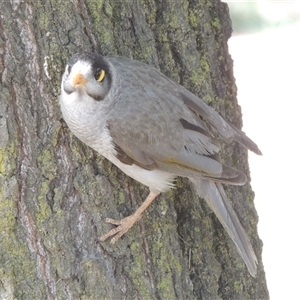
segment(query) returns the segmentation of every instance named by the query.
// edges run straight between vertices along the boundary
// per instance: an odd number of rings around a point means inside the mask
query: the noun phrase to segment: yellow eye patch
[[[105,71],[103,70],[99,70],[101,71],[96,72],[95,77],[96,81],[98,82],[102,82],[105,76]]]

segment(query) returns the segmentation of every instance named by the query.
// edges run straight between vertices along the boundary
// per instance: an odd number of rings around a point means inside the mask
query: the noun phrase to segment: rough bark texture
[[[207,207],[204,201],[194,195],[187,180],[178,179],[178,189],[160,196],[146,212],[141,220],[113,247],[107,242],[99,242],[99,237],[112,227],[104,222],[105,217],[119,218],[130,215],[148,194],[147,188],[128,178],[114,166],[81,143],[72,135],[62,119],[58,103],[61,76],[66,62],[74,53],[85,50],[95,50],[105,55],[116,54],[134,58],[154,65],[168,76],[202,97],[220,112],[223,117],[238,127],[242,125],[232,70],[232,62],[227,50],[227,41],[232,31],[227,5],[216,0],[109,0],[23,0],[0,1],[0,66],[1,78],[0,113],[0,299],[269,299],[261,257],[262,243],[257,234],[257,216],[253,203],[254,195],[249,184],[226,189],[244,227],[249,234],[259,260],[257,278],[251,277],[229,238],[216,218]],[[246,151],[235,144],[224,147],[223,156],[224,160],[249,174]]]

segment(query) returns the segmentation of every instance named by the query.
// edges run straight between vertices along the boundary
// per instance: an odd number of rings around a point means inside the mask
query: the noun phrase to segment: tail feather
[[[235,244],[240,255],[243,259],[247,267],[250,274],[254,277],[256,276],[257,266],[257,259],[251,244],[246,233],[241,224],[229,201],[221,184],[206,180],[201,180],[194,178],[190,178],[193,183],[196,190],[199,196],[205,199],[209,206],[213,211],[216,215],[223,226],[224,227]]]

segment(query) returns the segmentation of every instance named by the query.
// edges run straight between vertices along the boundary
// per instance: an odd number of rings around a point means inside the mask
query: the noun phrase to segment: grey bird
[[[251,275],[255,277],[257,268],[257,259],[248,237],[230,203],[221,184],[244,185],[247,179],[242,172],[221,163],[218,154],[220,146],[213,133],[217,133],[227,142],[236,141],[248,149],[260,155],[261,153],[257,145],[240,130],[229,124],[214,110],[202,100],[180,85],[174,82],[152,66],[125,57],[105,57],[93,52],[84,52],[74,55],[68,62],[62,78],[60,102],[62,114],[64,119],[75,136],[109,160],[129,176],[149,187],[150,193],[141,206],[131,215],[121,220],[107,218],[106,221],[117,226],[101,237],[101,242],[112,236],[111,243],[115,243],[141,216],[143,212],[159,194],[174,187],[174,179],[178,176],[187,177],[191,180],[198,195],[205,200],[233,240]]]

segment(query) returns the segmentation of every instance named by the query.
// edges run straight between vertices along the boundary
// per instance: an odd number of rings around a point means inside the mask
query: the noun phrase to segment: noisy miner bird
[[[105,222],[118,225],[100,238],[103,241],[112,236],[111,243],[115,243],[141,216],[143,212],[159,194],[174,187],[174,179],[178,176],[187,177],[191,180],[198,195],[203,198],[214,212],[234,242],[239,253],[245,262],[251,275],[256,276],[257,258],[246,234],[224,191],[221,183],[236,185],[244,185],[247,177],[240,171],[221,163],[218,155],[220,145],[213,135],[212,130],[221,135],[226,142],[236,141],[257,154],[261,154],[257,145],[240,130],[229,124],[215,111],[203,101],[185,88],[169,79],[152,66],[125,57],[104,57],[94,52],[83,52],[73,56],[67,64],[62,78],[60,104],[64,119],[75,136],[109,160],[129,176],[149,187],[150,193],[141,206],[131,215],[121,220],[107,218]]]

